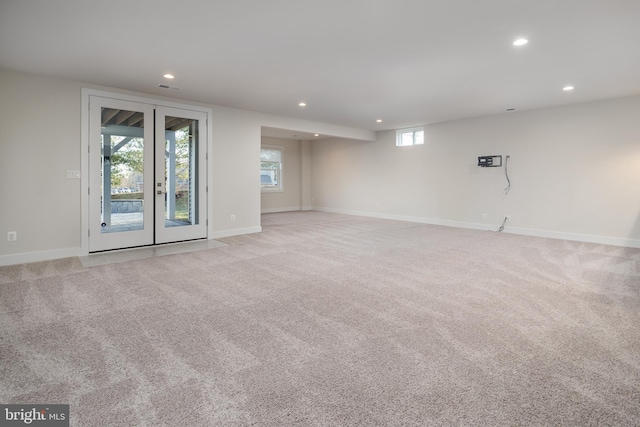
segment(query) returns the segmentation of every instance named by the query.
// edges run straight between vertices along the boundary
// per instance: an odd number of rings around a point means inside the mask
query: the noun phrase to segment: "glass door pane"
[[[197,174],[198,120],[178,117],[165,116],[165,164],[164,177],[166,189],[164,209],[166,227],[173,227],[193,225],[198,224],[197,199],[198,176]]]
[[[156,191],[156,242],[160,243],[206,237],[206,209],[205,176],[206,166],[205,162],[206,144],[206,118],[205,113],[164,107],[156,107],[156,189],[161,191]]]
[[[90,222],[89,251],[95,251],[140,246],[153,244],[153,165],[154,147],[153,106],[121,100],[91,96],[90,101],[90,121],[89,125],[90,139]]]
[[[102,214],[101,233],[113,233],[140,230],[144,229],[144,207],[145,203],[144,194],[144,114],[139,112],[102,107],[101,140],[101,155],[102,165],[101,172]]]

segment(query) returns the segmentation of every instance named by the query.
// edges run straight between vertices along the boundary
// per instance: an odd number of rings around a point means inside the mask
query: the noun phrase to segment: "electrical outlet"
[[[487,220],[488,217],[486,213],[483,213],[482,215],[482,219],[485,220]]]
[[[231,214],[230,217],[230,221],[232,221],[232,222],[236,220],[236,218],[235,214]]]
[[[505,215],[504,219],[505,218],[508,223],[509,221],[510,223],[511,219],[510,215]]]
[[[7,241],[14,242],[12,241],[17,241],[17,232],[15,231],[11,231],[7,233]]]
[[[81,171],[79,170],[67,170],[67,179],[80,179],[81,177]]]

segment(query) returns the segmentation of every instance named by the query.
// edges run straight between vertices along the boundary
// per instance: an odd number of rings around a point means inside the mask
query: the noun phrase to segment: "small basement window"
[[[282,167],[283,147],[271,146],[263,146],[261,150],[261,173],[260,177],[261,181],[261,188],[262,192],[279,192],[283,191],[282,178]]]
[[[396,135],[396,146],[406,146],[419,145],[424,144],[424,127],[417,127],[413,128],[397,130]]]

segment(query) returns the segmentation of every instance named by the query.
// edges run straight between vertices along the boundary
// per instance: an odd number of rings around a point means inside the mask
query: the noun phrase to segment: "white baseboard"
[[[261,209],[261,214],[268,213],[290,212],[292,211],[299,211],[302,209],[298,206],[294,207],[287,207],[271,208]]]
[[[389,214],[377,212],[361,211],[309,206],[302,209],[358,216],[404,221],[418,223],[488,231],[489,230],[497,231],[497,226],[493,225],[411,216]],[[590,243],[633,248],[640,248],[640,239],[633,239],[591,235],[561,232],[506,226],[503,232],[505,233]],[[0,256],[0,266],[30,263],[71,257],[82,256],[82,249],[78,247],[36,252],[24,253]],[[262,227],[243,228],[213,232],[210,238],[214,239],[262,232]],[[291,210],[300,210],[299,207]]]
[[[45,251],[6,255],[0,256],[0,266],[5,266],[9,265],[22,264],[51,260],[65,258],[81,256],[81,248],[69,248]]]
[[[303,211],[307,211],[314,210],[313,206],[303,206],[301,207],[298,206],[294,207],[288,207],[274,208],[270,208],[262,209],[261,212],[262,214],[267,213],[278,213],[282,212]]]
[[[591,235],[571,233],[506,226],[503,231],[505,233],[565,240],[599,244],[635,248],[640,248],[640,239],[633,239]],[[472,223],[457,221],[420,217],[388,214],[379,212],[361,211],[354,211],[341,209],[318,207],[313,207],[313,210],[351,215],[403,221],[427,224],[490,231],[488,230],[497,231],[498,225],[492,225],[480,223]]]
[[[314,210],[333,213],[337,213],[351,215],[394,220],[426,224],[448,226],[461,228],[482,229],[488,230],[491,227],[487,225],[461,222],[422,217],[411,216],[390,214],[380,212],[362,211],[356,211],[332,208],[314,207]]]
[[[213,234],[210,238],[216,239],[220,238],[237,236],[240,235],[258,233],[262,231],[262,227],[250,227],[246,228],[226,230],[215,232]]]
[[[620,238],[604,236],[591,235],[571,233],[559,232],[544,230],[531,229],[514,227],[505,227],[505,232],[515,234],[566,240],[615,246],[635,248],[640,248],[640,240],[636,239]]]
[[[79,248],[68,248],[53,250],[25,253],[0,256],[0,266],[5,266],[30,263],[64,258],[86,256],[82,251],[82,248],[78,247]],[[257,233],[262,231],[262,227],[252,227],[248,228],[244,228],[214,232],[212,237],[210,239],[235,236],[237,235]]]

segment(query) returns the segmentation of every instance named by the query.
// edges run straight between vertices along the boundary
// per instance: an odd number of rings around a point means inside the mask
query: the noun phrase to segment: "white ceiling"
[[[85,82],[225,106],[364,129],[381,130],[503,113],[509,108],[521,110],[640,94],[640,0],[182,0],[178,2],[166,0],[0,0],[0,67],[67,78]],[[527,46],[513,47],[512,42],[521,36],[531,40]],[[181,91],[157,88],[160,83],[181,87]],[[177,77],[171,82],[161,77],[169,71]],[[567,83],[576,87],[571,93],[561,90]],[[300,100],[309,104],[304,108],[297,107]]]

